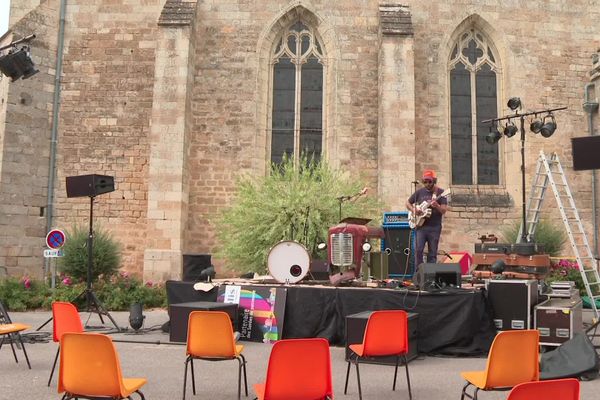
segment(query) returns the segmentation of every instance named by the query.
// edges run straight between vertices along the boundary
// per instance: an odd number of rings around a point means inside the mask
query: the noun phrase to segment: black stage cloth
[[[458,289],[436,292],[426,292],[408,291],[404,289],[390,289],[302,286],[288,286],[284,325],[283,338],[299,338],[322,337],[328,339],[332,345],[345,345],[345,316],[364,311],[388,309],[399,309],[419,313],[418,326],[418,345],[420,354],[477,355],[487,353],[496,332],[483,291],[475,291]],[[168,281],[166,285],[169,304],[193,301],[217,301],[217,287],[209,292],[200,292],[193,289],[193,282]]]

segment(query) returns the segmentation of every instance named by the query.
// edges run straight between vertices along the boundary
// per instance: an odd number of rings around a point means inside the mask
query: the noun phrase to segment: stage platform
[[[299,285],[260,285],[249,283],[232,282],[227,284],[262,287],[283,287],[287,289],[283,330],[283,338],[301,338],[320,337],[328,339],[331,345],[345,345],[345,316],[364,311],[391,309],[399,309],[419,313],[418,328],[418,345],[420,353],[471,356],[487,353],[496,332],[483,291],[462,289],[442,290],[435,292],[414,291],[405,289],[392,289]],[[218,287],[206,292],[198,291],[193,288],[194,282],[166,281],[168,304],[196,301],[217,301]]]

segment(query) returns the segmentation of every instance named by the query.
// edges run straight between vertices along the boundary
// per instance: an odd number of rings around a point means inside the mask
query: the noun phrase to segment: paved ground
[[[136,335],[124,333],[112,335],[113,339],[140,341],[153,343],[117,343],[123,372],[126,377],[146,377],[149,381],[143,389],[147,399],[176,399],[182,396],[185,349],[179,345],[167,345],[170,336],[160,331],[153,331]],[[49,343],[26,344],[33,370],[28,370],[22,352],[18,353],[21,363],[15,364],[9,346],[4,346],[0,351],[0,399],[61,399],[57,391],[56,374],[49,388],[47,382],[56,348],[50,337]],[[443,399],[459,399],[463,383],[459,371],[484,369],[486,360],[482,358],[454,358],[424,357],[413,361],[409,365],[414,399],[432,400]],[[186,399],[236,399],[237,361],[221,362],[195,362],[198,394],[193,397],[189,386]],[[361,370],[364,399],[408,399],[404,371],[400,369],[396,393],[392,391],[393,367],[366,364]],[[249,398],[254,398],[252,384],[264,381],[271,345],[259,343],[242,342],[248,365]],[[348,395],[342,395],[346,369],[343,348],[332,347],[331,351],[335,397],[339,399],[358,399],[355,373],[351,373],[351,378]],[[29,324],[36,328],[49,318],[49,312],[31,312],[27,313],[11,313],[12,320]],[[600,399],[600,379],[581,383],[582,399]],[[159,326],[168,320],[166,310],[145,311],[146,319],[145,327]],[[490,392],[479,395],[482,400],[497,400],[506,398],[507,392]],[[127,327],[128,313],[115,311],[112,315],[120,326]],[[100,325],[96,315],[92,315],[89,325]],[[50,323],[42,331],[50,333],[52,327]],[[82,320],[87,321],[89,313],[81,313]]]

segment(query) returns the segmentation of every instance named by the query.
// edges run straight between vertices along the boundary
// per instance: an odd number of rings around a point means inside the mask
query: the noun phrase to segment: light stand
[[[520,151],[521,153],[522,207],[522,223],[521,236],[518,241],[521,243],[527,243],[533,238],[528,238],[526,214],[526,197],[525,174],[525,130],[524,126],[525,122],[525,117],[529,116],[533,116],[537,117],[543,114],[551,115],[552,112],[567,109],[567,107],[563,107],[533,111],[524,113],[519,113],[518,109],[521,109],[520,99],[516,98],[511,98],[508,103],[508,106],[516,113],[505,117],[483,120],[482,123],[490,123],[492,126],[500,121],[518,119],[520,123],[521,147]],[[490,144],[495,144],[503,136],[512,137],[514,132],[507,136],[507,129],[504,130],[504,135],[492,132],[486,139]],[[553,132],[547,136],[542,132],[543,137],[549,137]],[[538,131],[533,133],[539,133],[539,129]]]
[[[93,244],[94,240],[93,221],[93,205],[95,196],[89,196],[90,200],[89,223],[89,228],[87,242],[87,253],[88,257],[87,264],[87,277],[86,288],[74,298],[71,302],[72,303],[85,296],[86,302],[86,308],[87,312],[94,312],[98,314],[102,324],[104,324],[103,315],[107,316],[112,323],[119,332],[128,329],[126,328],[120,328],[117,323],[105,307],[97,297],[93,290],[92,283],[93,255]],[[53,319],[52,317],[35,330],[40,330]],[[87,325],[86,328],[90,328]]]

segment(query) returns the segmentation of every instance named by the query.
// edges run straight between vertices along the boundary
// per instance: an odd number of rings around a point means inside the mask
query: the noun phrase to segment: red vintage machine
[[[371,247],[368,239],[375,238],[384,238],[384,233],[382,227],[375,227],[365,226],[371,219],[355,218],[345,218],[337,225],[330,228],[328,232],[328,259],[331,271],[330,278],[331,283],[335,285],[357,278],[360,274],[364,253],[370,251]]]

